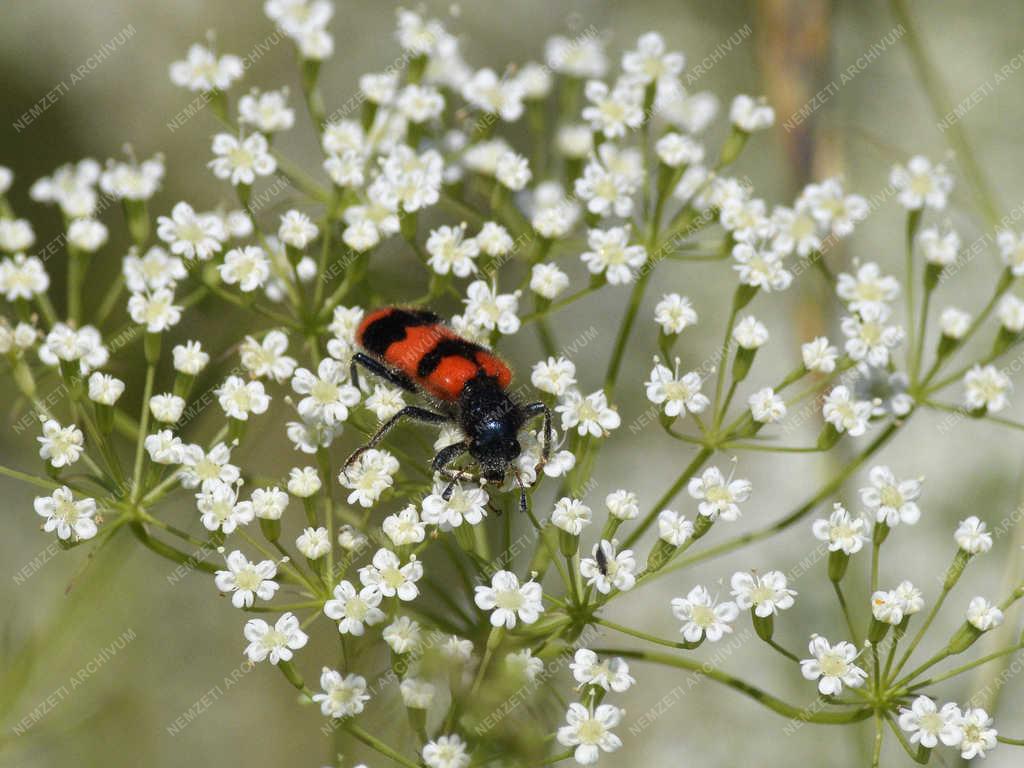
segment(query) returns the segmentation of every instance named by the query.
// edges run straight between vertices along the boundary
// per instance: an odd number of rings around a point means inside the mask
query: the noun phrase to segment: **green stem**
[[[149,403],[152,393],[155,375],[155,363],[148,363],[147,367],[141,407],[140,424],[136,446],[133,474],[133,486],[131,490],[131,500],[133,504],[137,502],[142,492],[141,482],[144,459],[144,443],[148,433]]]
[[[645,531],[653,524],[659,514],[674,498],[714,452],[709,448],[703,448],[696,456],[652,507],[650,511],[640,523],[623,542],[623,549],[628,548],[642,536]]]
[[[810,499],[789,515],[773,524],[737,536],[721,544],[694,554],[659,571],[659,576],[699,562],[719,556],[735,550],[754,542],[768,538],[798,522],[817,507],[820,503],[831,495],[875,453],[883,447],[909,418],[909,414],[900,422],[893,422],[857,457],[850,462],[827,483]]]
[[[847,724],[861,721],[871,716],[872,710],[868,707],[860,707],[845,711],[812,712],[809,708],[795,706],[712,666],[706,662],[666,653],[629,649],[604,648],[595,650],[598,654],[626,657],[683,669],[699,674],[729,687],[751,698],[780,715],[805,722],[820,724]]]

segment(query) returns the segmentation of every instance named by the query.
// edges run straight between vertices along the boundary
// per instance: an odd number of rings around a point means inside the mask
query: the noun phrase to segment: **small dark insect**
[[[549,460],[552,438],[551,411],[542,401],[520,405],[507,391],[513,375],[507,365],[491,351],[460,336],[431,311],[412,308],[388,307],[373,311],[364,318],[357,331],[356,340],[363,351],[353,355],[351,375],[353,384],[358,386],[358,365],[408,391],[425,395],[433,401],[434,410],[408,405],[381,426],[368,443],[351,454],[344,465],[347,470],[365,451],[376,446],[399,421],[407,419],[433,424],[455,423],[467,438],[441,450],[433,457],[432,468],[449,481],[442,497],[449,499],[457,481],[482,479],[489,483],[502,484],[512,462],[522,453],[517,434],[531,418],[544,416],[541,465]],[[448,466],[466,452],[477,462],[479,475]],[[517,472],[513,475],[520,488],[520,509],[526,511],[526,491]]]
[[[601,574],[606,577],[608,576],[608,561],[607,556],[603,548],[599,545],[596,550],[595,557],[598,568]]]

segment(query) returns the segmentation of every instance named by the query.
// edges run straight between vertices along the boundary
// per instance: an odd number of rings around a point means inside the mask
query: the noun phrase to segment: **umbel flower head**
[[[762,178],[774,140],[798,123],[761,96],[696,91],[712,56],[693,65],[658,31],[620,45],[591,25],[541,42],[514,64],[479,60],[456,23],[400,8],[386,67],[337,84],[332,0],[265,0],[270,36],[242,56],[220,49],[212,33],[169,65],[170,79],[194,100],[172,123],[209,144],[192,160],[118,147],[116,158],[72,161],[25,185],[32,201],[57,207],[57,237],[21,210],[15,171],[0,166],[0,375],[8,376],[13,441],[26,441],[0,475],[32,486],[36,524],[50,537],[44,552],[103,559],[115,535],[173,563],[173,580],[207,573],[205,591],[246,641],[233,649],[284,686],[281,706],[303,701],[338,755],[354,744],[393,764],[427,766],[592,764],[623,747],[624,693],[660,696],[682,675],[720,685],[804,726],[875,727],[876,764],[894,736],[920,762],[944,747],[969,760],[1016,741],[995,730],[1003,709],[934,700],[939,683],[989,672],[1013,657],[1022,585],[985,582],[1013,552],[1011,515],[989,489],[1003,464],[971,448],[1017,427],[1012,404],[1024,308],[1014,280],[1024,275],[1024,238],[1010,216],[973,242],[950,223],[970,220],[976,194],[953,196],[952,167],[917,155],[895,165],[883,194],[861,196],[842,174],[810,182],[788,199],[761,194],[784,186]],[[974,506],[924,495],[924,473],[959,489],[973,459],[986,459]],[[300,90],[266,82],[265,42],[291,49]],[[773,689],[774,672],[751,682],[742,671],[773,661],[816,705]],[[688,749],[704,736],[687,697],[672,720]],[[940,563],[920,549],[936,530],[950,551]],[[687,586],[658,607],[656,580]],[[792,638],[810,636],[806,659],[790,651]],[[907,428],[922,413],[936,417],[931,429]],[[796,532],[795,550],[766,540]],[[652,722],[643,712],[628,728],[633,736]],[[727,554],[735,565],[716,574],[714,561]],[[942,122],[962,151],[959,127]]]

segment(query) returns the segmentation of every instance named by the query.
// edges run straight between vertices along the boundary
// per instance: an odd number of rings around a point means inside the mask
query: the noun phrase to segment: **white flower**
[[[89,399],[99,404],[108,405],[114,405],[123,393],[125,388],[124,382],[112,376],[98,372],[93,372],[90,376],[88,382],[88,393]]]
[[[47,419],[42,426],[42,436],[36,438],[40,445],[39,456],[57,469],[71,465],[78,461],[82,454],[84,443],[84,436],[81,430],[74,424],[63,427],[54,419]]]
[[[648,32],[638,38],[636,49],[625,52],[622,58],[622,67],[625,72],[645,83],[655,82],[661,79],[671,80],[680,74],[684,68],[685,59],[682,53],[666,52],[666,45],[661,35],[656,32]]]
[[[553,71],[579,78],[602,78],[608,69],[608,63],[604,49],[604,42],[600,35],[588,35],[571,39],[561,36],[549,37],[545,45],[545,61]]]
[[[398,96],[396,104],[399,111],[413,123],[423,123],[440,117],[444,110],[445,102],[443,95],[435,87],[411,84],[404,87]]]
[[[407,601],[414,600],[420,592],[416,584],[423,575],[423,567],[413,554],[404,566],[397,555],[390,550],[381,547],[373,556],[371,564],[359,569],[360,580],[364,586],[386,597],[393,597],[397,595],[400,600]]]
[[[875,620],[897,626],[903,619],[903,602],[894,591],[877,590],[873,593],[871,599],[871,606],[872,614]]]
[[[740,94],[735,97],[730,107],[730,120],[734,126],[748,133],[767,128],[773,124],[775,119],[774,109],[765,102],[764,98],[756,99],[748,95]]]
[[[156,394],[150,398],[149,405],[150,410],[155,420],[166,423],[172,423],[176,422],[180,419],[186,404],[182,397],[170,393]]]
[[[334,425],[348,419],[349,409],[359,402],[360,394],[357,388],[344,382],[347,377],[345,367],[335,359],[327,357],[321,360],[316,374],[304,368],[296,370],[291,382],[293,390],[297,393],[304,396],[297,406],[298,411],[303,420],[323,422],[328,425]]]
[[[31,247],[35,240],[35,235],[30,222],[24,219],[5,218],[0,219],[0,250],[12,253],[24,251]]]
[[[639,514],[639,503],[638,498],[635,493],[624,489],[618,489],[607,495],[605,499],[605,504],[610,514],[617,519],[624,521],[636,518]]]
[[[205,486],[195,497],[203,526],[210,531],[220,530],[225,534],[230,534],[240,525],[248,525],[254,518],[254,511],[251,501],[238,501],[237,486],[223,482],[215,481]]]
[[[157,221],[157,236],[167,244],[173,253],[189,259],[208,260],[215,253],[222,249],[222,243],[229,237],[219,216],[207,214],[197,214],[188,203],[180,202],[173,207],[170,217],[160,216]]]
[[[307,215],[297,210],[288,210],[281,218],[281,222],[278,231],[278,237],[283,243],[298,249],[303,249],[317,237],[319,230]]]
[[[214,391],[218,398],[220,406],[228,417],[244,421],[248,420],[250,414],[263,414],[269,406],[270,398],[265,392],[262,382],[256,381],[245,381],[240,377],[232,375],[227,378],[221,386]]]
[[[230,181],[232,185],[252,185],[257,176],[266,176],[274,172],[277,167],[276,161],[269,151],[269,146],[265,137],[259,133],[254,133],[240,140],[231,134],[220,133],[215,135],[212,144],[212,151],[216,157],[207,164],[217,178]]]
[[[112,160],[106,161],[106,169],[99,178],[99,188],[109,195],[122,200],[147,200],[156,195],[164,176],[164,156],[159,154],[139,163],[133,161],[126,163],[117,163]]]
[[[823,415],[826,421],[841,433],[845,431],[854,437],[862,435],[866,432],[869,418],[872,412],[872,404],[867,401],[859,401],[855,400],[849,388],[843,384],[832,389],[826,397],[823,406]]]
[[[491,69],[485,68],[477,71],[466,81],[462,89],[462,96],[471,104],[488,113],[497,115],[506,122],[515,122],[523,113],[523,92],[520,83],[514,78],[501,78]]]
[[[310,560],[316,560],[330,552],[331,548],[331,543],[328,531],[323,527],[306,527],[296,540],[296,547],[303,556]]]
[[[122,261],[122,271],[125,277],[125,283],[129,290],[137,293],[164,288],[170,288],[187,277],[187,272],[181,259],[169,255],[165,249],[159,246],[153,246],[140,258],[136,249],[132,248]]]
[[[735,572],[731,579],[731,592],[739,609],[752,609],[755,615],[763,618],[776,614],[793,606],[796,591],[788,588],[786,576],[780,571],[772,570],[759,575],[748,571]]]
[[[0,291],[8,302],[14,302],[19,299],[29,300],[35,295],[44,293],[49,286],[49,278],[43,267],[42,262],[35,256],[27,257],[23,254],[19,253],[10,258],[0,259]]]
[[[584,124],[574,123],[561,126],[558,129],[555,141],[559,152],[568,158],[577,159],[583,159],[593,152],[593,134],[589,126]]]
[[[43,530],[49,533],[56,531],[58,538],[64,541],[74,538],[75,542],[93,538],[98,530],[95,518],[97,507],[95,500],[91,498],[84,498],[76,501],[70,489],[65,485],[53,490],[51,496],[35,497],[33,504],[36,513],[45,519]]]
[[[334,718],[341,718],[353,716],[362,712],[366,701],[370,700],[370,695],[366,693],[366,682],[364,678],[355,674],[349,674],[343,677],[339,672],[324,667],[320,679],[320,686],[324,693],[313,694],[313,701],[319,703],[323,715]]]
[[[552,524],[573,536],[580,536],[585,528],[593,521],[594,516],[589,507],[578,499],[571,499],[565,497],[555,502],[555,508],[551,515]]]
[[[478,486],[463,487],[461,482],[452,487],[450,498],[446,501],[442,495],[447,486],[447,482],[439,480],[434,484],[432,492],[422,500],[422,520],[429,524],[453,528],[458,527],[464,522],[470,525],[478,525],[487,513],[488,493]]]
[[[534,682],[543,671],[545,667],[544,660],[534,657],[530,648],[526,648],[521,651],[507,654],[505,660],[506,667],[513,676],[521,680]]]
[[[247,608],[252,606],[256,598],[266,601],[271,600],[280,586],[274,579],[277,574],[276,564],[271,560],[265,560],[257,563],[251,562],[238,550],[234,550],[226,558],[227,570],[218,570],[215,576],[215,583],[218,590],[223,593],[231,593],[233,605],[238,608]]]
[[[907,616],[920,612],[924,606],[924,600],[921,591],[917,588],[909,581],[903,581],[898,585],[894,591],[897,598],[901,603],[904,615]]]
[[[269,376],[279,383],[291,378],[297,363],[295,359],[285,354],[289,344],[287,335],[283,331],[273,330],[268,332],[261,342],[247,335],[239,348],[242,366],[255,377]]]
[[[973,555],[987,552],[991,549],[993,542],[992,534],[986,530],[987,525],[976,516],[970,516],[959,523],[954,535],[955,541],[964,552]]]
[[[268,488],[256,488],[251,495],[251,503],[256,517],[261,519],[274,520],[279,520],[288,504],[289,498],[287,494],[276,486]]]
[[[386,517],[382,524],[382,529],[395,547],[423,542],[426,534],[425,525],[421,521],[415,506],[410,504],[399,512]]]
[[[509,294],[498,294],[497,289],[489,286],[482,280],[476,280],[468,286],[466,292],[467,298],[463,301],[466,305],[465,319],[472,324],[489,331],[497,329],[501,333],[507,335],[517,333],[521,323],[517,315],[519,291]]]
[[[965,403],[968,409],[973,410],[985,409],[992,414],[1004,409],[1008,402],[1007,392],[1012,389],[1012,383],[1006,374],[992,365],[981,366],[976,364],[964,375],[965,397]]]
[[[656,363],[645,386],[647,399],[658,405],[664,404],[664,414],[672,419],[689,413],[702,413],[710,404],[709,398],[701,392],[702,382],[699,373],[689,372],[680,377],[678,373],[679,359],[675,361],[676,369],[675,373],[656,359]]]
[[[199,341],[188,341],[184,344],[176,345],[173,349],[173,366],[176,371],[189,375],[194,376],[201,372],[209,362],[209,355],[203,351]]]
[[[761,423],[774,423],[785,417],[787,410],[784,400],[770,388],[762,388],[748,397],[748,403],[754,420]]]
[[[641,245],[629,245],[630,229],[626,226],[611,228],[607,230],[591,229],[588,234],[588,245],[591,250],[583,253],[581,259],[592,274],[604,274],[609,284],[615,285],[633,282],[633,269],[637,269],[645,263],[647,256],[646,249]]]
[[[962,715],[956,704],[948,703],[939,708],[931,698],[922,695],[913,700],[910,708],[902,708],[898,718],[899,727],[910,734],[910,744],[918,744],[929,749],[936,747],[940,741],[947,746],[956,746],[963,740],[963,733],[960,726]]]
[[[673,547],[679,547],[686,543],[692,536],[694,531],[694,525],[681,514],[671,509],[665,509],[659,513],[658,518],[659,538]]]
[[[67,231],[67,239],[69,244],[81,251],[93,253],[106,243],[108,236],[108,229],[100,222],[91,218],[79,218],[71,222]],[[16,248],[11,250],[21,250]]]
[[[312,467],[307,466],[300,468],[296,467],[289,470],[289,479],[287,485],[288,492],[295,496],[302,498],[307,498],[312,496],[320,490],[322,483],[316,470]]]
[[[400,466],[398,460],[390,453],[384,450],[370,449],[361,454],[353,466],[342,471],[338,478],[342,486],[352,491],[347,498],[349,504],[356,503],[365,508],[371,507],[394,482],[393,478]]]
[[[998,306],[997,313],[1003,328],[1012,333],[1020,333],[1024,328],[1024,302],[1016,296],[1012,294],[1008,294],[1003,297]],[[967,329],[965,326],[964,332],[965,334]]]
[[[147,436],[144,441],[144,448],[149,454],[152,461],[156,463],[170,465],[180,464],[185,460],[186,448],[180,438],[174,435],[168,428]]]
[[[465,225],[459,226],[443,226],[431,231],[425,245],[426,250],[431,255],[427,263],[437,274],[446,275],[450,272],[458,277],[464,278],[476,272],[476,261],[480,250],[478,243],[474,238],[465,238]]]
[[[735,521],[741,514],[738,504],[747,500],[752,490],[750,481],[743,479],[727,479],[717,467],[709,467],[703,471],[700,477],[691,478],[687,487],[688,492],[691,497],[700,501],[698,509],[701,514],[713,520],[720,516],[727,521]]]
[[[808,647],[812,658],[800,661],[801,671],[805,679],[818,681],[818,691],[825,696],[841,694],[844,685],[853,688],[862,686],[867,675],[865,671],[853,663],[857,657],[857,649],[851,642],[840,641],[833,645],[824,637],[813,635]]]
[[[598,390],[584,397],[579,391],[569,390],[555,410],[561,414],[561,427],[564,432],[575,427],[580,436],[589,434],[595,437],[606,436],[610,431],[619,427],[621,423],[621,418],[615,409],[608,405],[606,396],[603,390]]]
[[[594,586],[602,594],[609,594],[613,588],[624,592],[632,589],[636,582],[636,561],[633,551],[628,549],[617,553],[617,541],[602,539],[592,548],[592,557],[582,558],[579,566],[580,574],[587,579],[588,586]]]
[[[542,603],[542,590],[540,584],[531,580],[521,585],[515,574],[502,569],[492,576],[491,586],[479,585],[475,587],[475,603],[481,610],[491,611],[490,622],[493,627],[505,626],[508,630],[514,628],[518,620],[526,624],[533,624],[544,609]]]
[[[961,243],[959,235],[953,229],[942,232],[935,226],[921,229],[917,236],[917,243],[923,252],[928,263],[941,267],[949,266],[955,262]]]
[[[891,351],[903,342],[904,333],[902,327],[885,324],[892,312],[887,305],[870,304],[861,308],[858,314],[843,318],[841,322],[841,330],[847,338],[845,349],[850,358],[855,361],[864,361],[874,367],[884,367],[888,365]]]
[[[739,614],[739,608],[734,602],[728,601],[719,603],[703,585],[697,585],[691,589],[686,598],[672,598],[671,605],[673,613],[683,624],[680,631],[686,641],[692,643],[698,642],[705,638],[712,642],[718,642],[724,635],[733,631],[732,623],[736,620]]]
[[[499,156],[496,167],[495,175],[500,184],[509,189],[515,191],[522,190],[533,177],[527,159],[520,154],[509,151]]]
[[[241,97],[238,102],[239,122],[253,126],[262,133],[271,133],[288,130],[294,125],[294,110],[287,106],[288,89],[284,89],[276,91],[269,91],[261,93],[254,91]]]
[[[639,127],[644,119],[642,104],[643,91],[635,81],[623,78],[612,88],[602,81],[592,79],[585,84],[584,94],[589,104],[583,108],[581,115],[583,119],[589,122],[593,130],[602,132],[608,139],[625,136],[628,130]]]
[[[856,222],[865,219],[870,211],[867,201],[860,195],[846,195],[839,179],[831,178],[821,183],[808,185],[802,196],[807,201],[814,217],[822,227],[830,227],[833,234],[838,237],[846,237],[852,233]]]
[[[762,289],[767,292],[775,290],[785,290],[792,282],[794,274],[784,267],[782,257],[771,244],[761,241],[755,244],[740,241],[732,248],[732,255],[736,262],[733,266],[737,273],[742,284]]]
[[[551,300],[563,293],[570,283],[569,276],[554,263],[540,263],[532,266],[531,270],[530,289],[543,298]]]
[[[865,520],[858,516],[851,516],[841,503],[837,502],[833,506],[833,511],[827,519],[821,517],[812,523],[812,533],[819,541],[827,542],[829,551],[841,551],[847,555],[851,555],[861,550],[867,538],[866,529],[867,525]]]
[[[173,304],[174,297],[171,290],[163,288],[148,294],[135,293],[131,295],[128,304],[128,310],[133,320],[140,325],[144,325],[148,333],[160,333],[175,325],[180,321],[182,308]]]
[[[226,90],[231,84],[242,76],[244,69],[242,59],[233,55],[223,55],[219,57],[209,49],[199,44],[193,44],[189,49],[185,59],[173,62],[170,66],[170,79],[175,85],[194,91]]]
[[[840,273],[837,280],[836,289],[837,295],[848,303],[851,311],[860,312],[868,308],[882,309],[886,303],[894,301],[900,294],[900,284],[895,277],[883,275],[877,263],[869,262],[859,267],[855,276],[847,273]]]
[[[666,134],[656,142],[655,149],[660,160],[666,165],[673,168],[702,162],[704,158],[704,148],[700,143],[687,136],[671,132]]]
[[[986,757],[986,750],[994,749],[997,745],[997,730],[992,728],[993,720],[983,708],[967,708],[962,714],[959,724],[962,734],[962,739],[959,745],[963,759],[970,760],[976,757]]]
[[[622,740],[610,730],[619,724],[625,711],[611,704],[601,704],[595,710],[587,709],[581,703],[570,703],[566,716],[567,725],[560,727],[556,734],[558,742],[564,746],[575,747],[574,758],[579,765],[591,765],[597,762],[601,751],[609,753],[617,751],[622,745]]]
[[[769,335],[767,328],[753,316],[747,316],[737,322],[732,332],[732,337],[740,347],[749,350],[757,349],[768,341]]]
[[[291,661],[294,650],[300,649],[306,645],[309,637],[301,630],[298,618],[289,611],[280,617],[272,628],[262,619],[250,619],[244,627],[244,636],[250,642],[244,651],[251,662],[258,663],[268,659],[274,666],[281,661]]]
[[[806,257],[813,252],[821,249],[823,228],[815,214],[821,209],[815,209],[807,198],[806,193],[798,198],[792,208],[777,206],[772,211],[771,220],[775,233],[773,244],[776,250],[782,255],[788,255],[794,252],[799,256]]]
[[[940,315],[940,327],[943,335],[951,339],[962,339],[969,329],[972,319],[970,314],[955,307],[948,307],[943,309]],[[1022,328],[1024,328],[1024,314],[1021,315]],[[1000,310],[1000,316],[1003,316]]]
[[[921,492],[921,479],[898,480],[888,466],[879,465],[872,468],[869,473],[869,480],[871,485],[860,489],[860,497],[877,524],[885,523],[892,528],[902,522],[913,526],[919,519],[921,513],[916,501]]]
[[[546,361],[537,362],[533,367],[531,374],[531,383],[539,390],[559,396],[563,395],[577,384],[575,376],[576,370],[575,365],[565,357],[548,357]]]
[[[504,227],[492,221],[484,223],[475,239],[481,251],[491,256],[505,256],[512,252],[516,245],[512,238]]]
[[[947,197],[953,186],[953,177],[947,173],[944,164],[933,165],[927,158],[918,155],[911,158],[906,166],[895,165],[890,172],[890,183],[899,193],[898,198],[901,205],[910,210],[919,210],[926,206],[940,211],[946,207]]]
[[[575,653],[570,668],[576,681],[582,686],[587,685],[597,686],[607,691],[613,691],[617,693],[625,692],[635,683],[635,679],[629,674],[629,665],[624,659],[617,657],[601,661],[596,653],[586,648],[579,648]]]
[[[394,387],[376,384],[371,394],[367,396],[363,405],[374,414],[379,421],[385,421],[396,415],[405,405],[401,390]]]
[[[981,596],[975,596],[970,602],[966,614],[967,621],[978,630],[983,632],[998,626],[1003,623],[1004,615],[1001,609]]]
[[[1024,239],[1014,232],[1009,230],[1000,230],[997,235],[997,243],[1000,250],[1002,261],[1016,278],[1024,274]]]
[[[399,654],[409,653],[416,650],[421,644],[421,632],[419,624],[405,616],[400,616],[383,630],[382,636],[393,652]]]
[[[602,217],[612,215],[625,218],[631,215],[633,208],[633,197],[636,187],[626,176],[608,169],[596,160],[592,160],[584,167],[583,174],[574,181],[574,189],[577,197],[586,202],[588,211]],[[535,221],[534,226],[541,232]]]
[[[400,682],[400,691],[404,705],[411,709],[429,709],[433,702],[436,691],[435,686],[428,681],[414,677],[407,677]]]
[[[666,335],[679,333],[698,322],[698,315],[689,299],[677,293],[664,294],[655,308],[655,321],[659,324]]]
[[[353,585],[347,580],[343,580],[333,589],[333,597],[324,604],[323,611],[326,616],[338,622],[339,633],[361,636],[365,633],[365,626],[373,626],[385,620],[386,615],[379,607],[382,600],[382,592],[374,587],[364,586],[358,593]]]
[[[425,744],[422,750],[422,757],[425,764],[430,768],[468,768],[471,762],[471,758],[466,745],[456,733],[449,735],[441,735]]]

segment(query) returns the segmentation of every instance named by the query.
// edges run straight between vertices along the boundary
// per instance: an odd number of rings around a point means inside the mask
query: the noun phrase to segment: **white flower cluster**
[[[15,216],[6,198],[14,174],[0,167],[0,292],[16,320],[0,317],[0,356],[37,419],[41,475],[0,467],[1,473],[44,489],[33,508],[62,547],[95,547],[124,524],[152,552],[207,575],[237,611],[274,614],[238,622],[249,663],[269,662],[302,697],[358,740],[398,763],[457,768],[488,761],[521,735],[585,766],[622,747],[623,708],[606,700],[633,688],[629,659],[691,670],[743,692],[778,712],[817,723],[897,722],[904,747],[956,746],[964,759],[982,757],[998,743],[988,712],[920,696],[926,671],[1001,625],[1024,585],[1002,602],[974,596],[955,635],[923,665],[903,671],[969,561],[990,551],[1002,530],[966,514],[952,535],[957,548],[919,633],[897,652],[926,597],[909,579],[878,583],[883,545],[921,523],[923,478],[898,474],[871,458],[918,409],[1021,426],[1003,417],[1012,383],[997,359],[1024,339],[1024,302],[1009,289],[1024,272],[1024,238],[1006,229],[994,237],[1007,271],[979,315],[944,306],[932,367],[924,364],[930,297],[960,265],[961,237],[948,224],[923,221],[949,204],[953,176],[919,155],[892,170],[889,189],[906,210],[907,275],[899,281],[878,259],[831,270],[836,241],[853,236],[872,208],[838,176],[807,185],[790,204],[771,205],[730,169],[745,147],[776,122],[767,100],[741,93],[729,104],[727,136],[716,153],[703,134],[719,112],[718,98],[683,87],[685,58],[654,31],[642,35],[615,66],[603,39],[590,32],[547,40],[542,60],[499,70],[473,67],[444,23],[415,10],[398,10],[395,65],[360,77],[358,100],[328,113],[319,65],[334,54],[330,0],[266,0],[263,11],[299,56],[302,98],[320,143],[319,177],[308,176],[285,156],[279,136],[299,123],[288,87],[234,93],[252,61],[197,43],[168,70],[173,84],[200,95],[218,122],[205,177],[233,201],[215,208],[158,199],[166,175],[163,156],[66,164],[30,186],[31,199],[60,208],[68,267],[67,300],[56,307],[32,223]],[[655,579],[784,530],[813,514],[862,467],[870,467],[853,513],[838,501],[810,527],[846,627],[810,636],[807,659],[787,650],[801,569],[737,570],[726,580],[693,584],[668,602],[682,638],[663,639],[607,615]],[[760,520],[771,498],[738,473],[741,452],[819,453],[875,427],[880,433],[867,447],[852,445],[839,473],[791,515],[694,552],[704,537]],[[690,660],[684,652],[732,636],[745,611],[759,639],[815,686],[829,710],[796,708],[723,671]],[[792,336],[759,320],[748,305],[775,301],[806,272],[821,273],[840,312],[835,328],[802,343],[784,379],[754,383],[754,364]],[[677,476],[654,503],[641,484],[604,493],[604,511],[594,506],[595,466],[642,392],[648,404],[627,431],[654,430]],[[578,353],[601,333],[558,346],[560,310],[597,295],[629,297],[599,388]],[[665,262],[719,262],[730,279],[731,304],[696,285],[685,295],[662,284],[646,329],[638,322],[654,272]],[[413,739],[376,737],[356,721],[390,683],[399,693],[420,754],[400,754]],[[484,709],[547,694],[564,659],[577,686],[560,725],[540,705],[513,726]],[[113,241],[101,215],[118,200],[131,241],[95,302],[89,289]],[[489,350],[499,346],[524,355],[526,329],[536,329],[543,349],[529,370],[536,403]],[[993,313],[1000,322],[990,353],[947,376],[943,366]],[[671,654],[598,647],[590,643],[593,626],[674,650]],[[703,361],[679,340],[723,313],[728,321]],[[850,611],[844,577],[853,559],[870,567],[869,587]],[[395,425],[407,416],[439,427],[429,468],[425,443]],[[477,408],[472,392],[482,381],[506,393],[513,408]],[[343,653],[322,665],[312,634],[326,625]],[[819,408],[824,424],[814,445],[789,440]],[[191,522],[174,526],[161,515],[171,498],[187,499]],[[255,195],[279,193],[289,186],[288,202],[267,213]],[[963,381],[963,405],[942,403],[938,391]],[[487,442],[494,423],[515,429],[501,446]],[[653,366],[629,376],[631,345]],[[387,656],[392,670],[373,680],[369,659]],[[195,548],[221,555],[224,566],[195,559]],[[298,457],[273,469],[278,444]],[[385,265],[401,275],[390,285],[377,277]],[[905,301],[907,326],[893,319]]]

